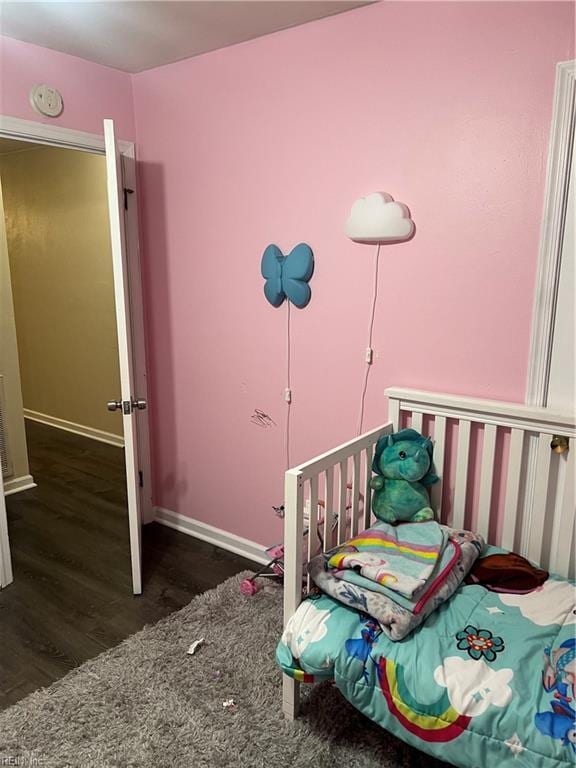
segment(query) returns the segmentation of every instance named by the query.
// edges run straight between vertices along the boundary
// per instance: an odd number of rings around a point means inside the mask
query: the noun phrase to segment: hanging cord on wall
[[[368,341],[368,345],[366,349],[365,358],[366,366],[360,404],[360,411],[357,436],[362,435],[365,404],[368,382],[373,360],[373,351],[372,347],[373,329],[374,324],[378,290],[378,276],[380,249],[381,245],[379,243],[375,252],[374,275],[373,298],[370,320]]]
[[[291,320],[290,307],[291,303],[289,299],[287,299],[287,358],[287,380],[285,392],[285,400],[287,404],[286,425],[286,470],[290,469],[290,426],[291,404],[292,397],[291,386]]]

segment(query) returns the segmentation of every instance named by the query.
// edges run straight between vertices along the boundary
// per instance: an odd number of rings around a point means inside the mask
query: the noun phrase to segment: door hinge
[[[134,190],[126,187],[123,188],[124,200],[124,209],[128,211],[128,195],[134,193]]]
[[[143,474],[142,470],[140,470],[138,471],[139,479],[139,487],[142,488],[143,486]]]

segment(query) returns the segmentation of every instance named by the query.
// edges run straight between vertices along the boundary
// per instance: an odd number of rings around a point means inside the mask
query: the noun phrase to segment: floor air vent
[[[11,477],[14,473],[10,456],[7,434],[6,419],[6,403],[4,389],[4,377],[0,374],[0,460],[3,478]]]

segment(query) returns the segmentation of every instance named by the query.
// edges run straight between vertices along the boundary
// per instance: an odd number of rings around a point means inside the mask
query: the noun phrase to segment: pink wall
[[[383,248],[374,344],[376,352],[367,402],[366,428],[386,419],[385,386],[393,384],[519,401],[524,400],[533,295],[556,62],[572,58],[573,9],[569,3],[447,3],[382,3],[141,74],[133,78],[143,198],[143,223],[149,316],[156,499],[157,504],[263,543],[277,541],[281,529],[270,508],[282,500],[286,305],[275,311],[263,298],[259,267],[262,250],[272,241],[287,250],[300,241],[311,243],[317,259],[310,306],[293,312],[293,464],[355,434],[372,285],[373,249],[348,242],[342,231],[351,203],[360,195],[382,188],[410,206],[418,231],[411,243]],[[255,407],[271,415],[278,425],[266,430],[250,422]]]
[[[102,119],[113,118],[116,122],[118,138],[134,141],[135,136],[131,78],[129,74],[55,51],[0,36],[0,113],[12,117],[60,125],[69,128],[93,133],[102,134]],[[29,102],[29,93],[32,86],[39,83],[47,83],[58,88],[62,93],[65,107],[61,116],[55,119],[44,118],[34,111]]]
[[[57,124],[100,134],[102,117],[114,117],[120,137],[134,140],[133,85],[143,204],[143,239],[148,313],[156,504],[264,543],[278,540],[281,528],[270,507],[282,501],[286,305],[276,311],[264,301],[258,263],[265,245],[274,241],[286,250],[301,240],[311,243],[316,256],[312,303],[303,311],[293,310],[293,464],[355,434],[372,284],[373,248],[351,244],[342,233],[351,203],[358,196],[382,188],[409,205],[418,228],[411,243],[383,248],[374,343],[376,354],[368,394],[365,428],[385,420],[384,386],[395,384],[521,401],[524,397],[533,292],[556,61],[573,58],[573,9],[570,3],[434,3],[382,3],[134,76],[35,46],[0,37],[1,113],[40,121],[27,102],[31,84],[44,81],[58,86],[64,95],[65,111]],[[264,430],[249,421],[255,408],[269,413],[278,425]]]

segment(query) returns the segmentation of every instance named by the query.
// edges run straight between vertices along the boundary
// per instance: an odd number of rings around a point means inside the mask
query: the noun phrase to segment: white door
[[[575,361],[575,252],[576,114],[574,107],[576,92],[576,61],[560,63],[557,68],[554,110],[548,161],[548,179],[546,188],[542,246],[536,288],[536,297],[528,393],[532,401],[555,412],[575,415],[576,398]],[[551,540],[559,542],[557,552],[552,552],[550,562],[543,565],[555,571],[557,563],[569,564],[568,574],[573,577],[576,570],[574,539],[575,533],[572,513],[576,502],[576,441],[572,439],[564,453],[552,453],[549,461],[542,452],[539,457],[533,440],[530,445],[523,542],[527,540],[534,510],[536,486],[545,483],[546,497],[546,520],[553,520]]]
[[[557,289],[547,396],[546,404],[551,410],[576,415],[576,397],[575,354],[576,350],[575,305],[576,284],[575,279],[575,217],[576,152],[573,151],[568,186]],[[576,456],[574,456],[574,439],[571,448],[567,453],[553,458],[552,467],[552,481],[555,473],[558,490],[563,494],[570,493],[570,507],[574,509],[576,485]],[[573,576],[576,565],[574,561],[574,547],[570,545],[570,540],[574,535],[574,530],[563,526],[557,506],[557,512],[554,517],[556,527],[563,531],[563,538],[567,539],[572,555],[569,575]]]
[[[104,125],[111,246],[113,264],[121,391],[119,398],[108,405],[110,409],[120,411],[123,421],[131,559],[133,590],[134,594],[140,594],[142,590],[141,559],[141,520],[137,442],[137,415],[139,410],[146,407],[146,402],[137,398],[132,358],[130,309],[126,244],[124,225],[124,190],[121,159],[115,138],[113,120],[104,120]],[[119,397],[114,393],[110,394],[114,397]]]
[[[18,369],[18,361],[15,329],[13,325],[13,318],[12,295],[10,284],[10,276],[1,184],[0,185],[0,374],[5,378],[9,373],[10,381],[9,397],[16,389],[20,390],[20,382],[15,383],[14,371]],[[5,502],[3,476],[0,467],[0,589],[5,587],[13,581],[8,531],[7,515]],[[0,445],[6,447],[5,432],[8,420],[6,413],[0,413]],[[22,418],[21,427],[24,432],[24,423]]]
[[[576,408],[575,349],[576,345],[575,332],[576,319],[575,314],[576,274],[575,268],[576,234],[575,218],[576,198],[575,190],[576,174],[576,152],[573,151],[568,190],[566,212],[562,244],[561,261],[556,302],[550,371],[548,386],[547,406],[556,411],[575,413]]]
[[[9,544],[7,518],[2,475],[0,471],[0,589],[5,587],[12,582],[13,578]]]

